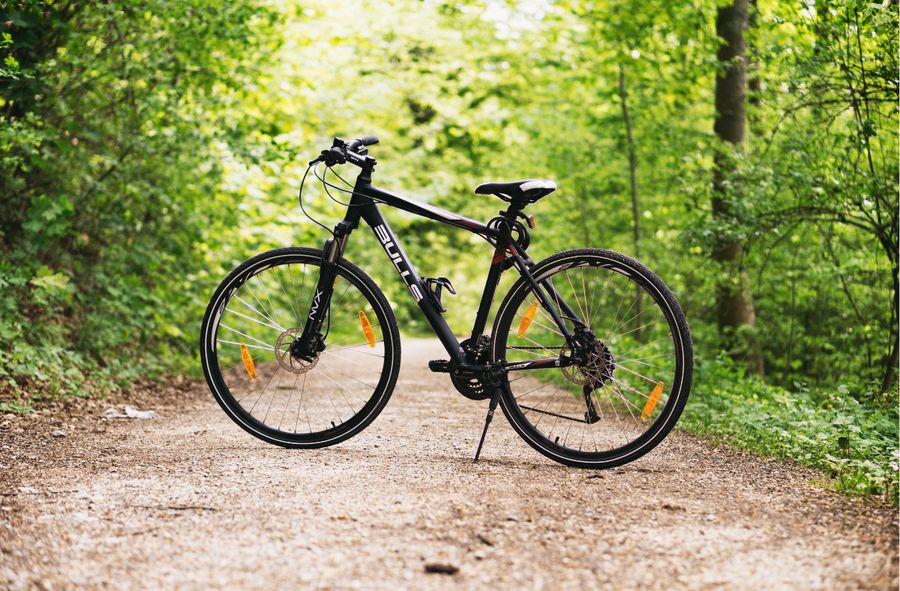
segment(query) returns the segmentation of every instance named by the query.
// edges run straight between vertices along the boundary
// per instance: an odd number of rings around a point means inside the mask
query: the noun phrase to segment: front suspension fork
[[[335,236],[325,242],[320,269],[320,273],[301,336],[291,346],[291,354],[302,359],[311,360],[324,348],[324,343],[320,337],[322,327],[328,314],[337,276],[337,269],[345,248],[349,232],[342,232],[340,225],[336,229]]]

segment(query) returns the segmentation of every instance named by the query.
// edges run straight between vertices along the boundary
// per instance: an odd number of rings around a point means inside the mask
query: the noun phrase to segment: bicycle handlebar
[[[366,162],[367,146],[379,143],[379,137],[372,135],[367,135],[353,140],[349,142],[346,142],[340,138],[335,137],[331,147],[321,152],[319,156],[310,162],[310,166],[320,162],[325,162],[327,166],[332,166],[349,162],[358,166],[363,166]]]
[[[367,146],[374,145],[379,143],[379,137],[372,135],[367,135],[360,138],[355,139],[347,144],[347,148],[350,150],[356,151],[356,148],[360,146]]]

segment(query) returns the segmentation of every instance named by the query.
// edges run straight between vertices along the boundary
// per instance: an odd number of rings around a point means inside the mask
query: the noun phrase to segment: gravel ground
[[[898,589],[897,509],[847,498],[813,485],[817,472],[707,444],[677,431],[645,458],[621,468],[597,473],[552,464],[520,441],[500,414],[491,428],[481,462],[471,464],[487,403],[468,401],[454,392],[446,376],[429,373],[425,361],[443,356],[437,341],[405,340],[401,378],[387,409],[366,431],[339,446],[313,451],[286,450],[259,442],[231,423],[202,384],[132,392],[130,403],[160,413],[152,420],[107,420],[99,417],[110,403],[83,402],[55,415],[0,419],[0,589],[193,589],[395,589],[399,588],[452,589]],[[452,574],[426,572],[429,568],[456,571]]]

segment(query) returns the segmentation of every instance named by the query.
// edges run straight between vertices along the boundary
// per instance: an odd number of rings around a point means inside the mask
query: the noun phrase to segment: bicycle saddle
[[[532,203],[553,192],[557,187],[554,181],[543,179],[528,179],[512,182],[491,182],[478,185],[475,189],[475,194],[494,195],[506,201],[513,202]]]

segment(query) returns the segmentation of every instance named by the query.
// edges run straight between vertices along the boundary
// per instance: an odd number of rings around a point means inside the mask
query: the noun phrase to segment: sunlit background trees
[[[884,490],[896,476],[898,277],[897,6],[890,2],[647,0],[442,2],[405,0],[386,2],[148,0],[94,3],[31,0],[0,3],[0,409],[25,411],[44,399],[94,395],[147,374],[197,373],[196,332],[208,295],[229,268],[262,249],[288,244],[320,244],[326,236],[298,212],[295,195],[306,163],[335,136],[378,135],[376,183],[483,220],[495,215],[499,202],[471,193],[477,182],[547,176],[561,189],[532,209],[539,223],[530,253],[537,259],[563,247],[604,246],[637,256],[664,277],[681,299],[695,336],[700,378],[684,424],[695,431],[724,435],[752,448],[828,467],[848,489]],[[422,273],[448,275],[462,293],[447,302],[452,328],[464,335],[491,252],[464,234],[388,212]],[[379,278],[409,336],[425,330],[369,236],[355,235],[347,256]],[[304,203],[322,223],[334,223],[342,208],[309,182]],[[435,258],[425,243],[458,247],[464,255],[449,261]]]

